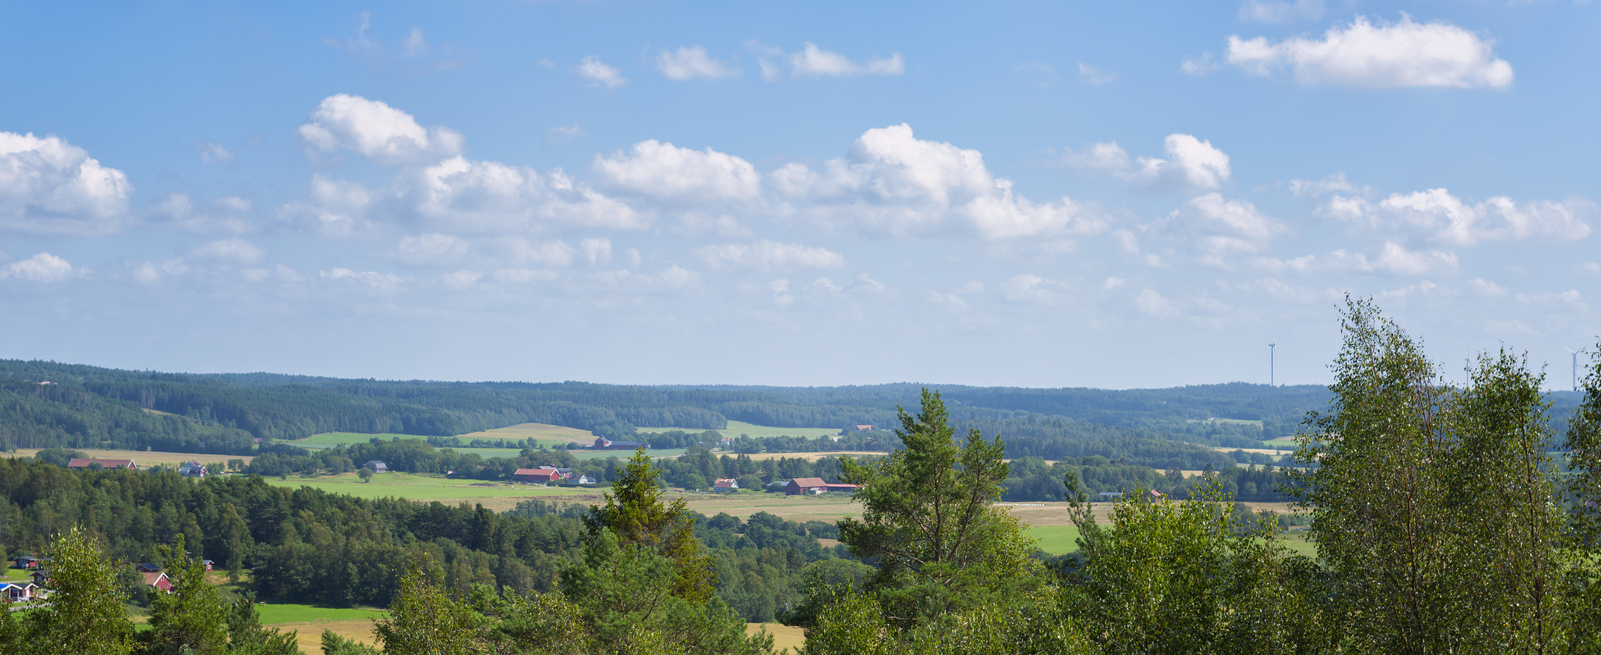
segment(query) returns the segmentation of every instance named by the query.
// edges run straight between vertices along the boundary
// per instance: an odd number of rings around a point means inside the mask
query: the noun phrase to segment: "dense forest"
[[[163,562],[157,546],[175,543],[181,535],[193,557],[216,560],[219,570],[252,570],[256,593],[265,600],[344,606],[387,606],[397,593],[403,562],[420,555],[441,563],[447,583],[464,590],[477,583],[524,593],[549,591],[561,566],[577,557],[587,535],[582,519],[588,508],[530,500],[502,514],[480,508],[390,499],[367,500],[305,488],[291,490],[267,485],[259,476],[223,476],[194,481],[170,472],[69,471],[40,460],[0,459],[0,543],[7,555],[38,554],[52,536],[77,523],[105,544],[108,554],[122,562]],[[728,604],[750,621],[770,621],[786,607],[800,602],[802,571],[812,562],[848,555],[840,548],[821,548],[817,539],[838,536],[834,524],[815,522],[799,524],[760,512],[744,521],[728,516],[698,517],[694,535],[706,544],[717,569],[715,588]]]
[[[450,437],[527,421],[580,428],[611,438],[636,437],[635,426],[680,428],[678,448],[697,441],[698,431],[724,428],[731,419],[772,426],[842,429],[859,425],[890,426],[898,406],[913,402],[921,386],[912,384],[819,388],[635,386],[564,383],[381,381],[264,374],[198,375],[119,370],[49,362],[0,360],[0,448],[107,448],[243,455],[258,453],[256,444],[290,441],[323,432],[416,434],[440,445],[469,446]],[[1230,384],[1160,390],[1037,389],[946,387],[957,428],[1004,436],[1011,457],[1076,458],[1094,456],[1160,468],[1224,467],[1230,460],[1206,447],[1256,448],[1262,439],[1291,433],[1302,414],[1328,401],[1322,387],[1270,387],[1263,385]],[[886,451],[896,447],[892,433],[882,429],[847,435],[835,448]],[[741,443],[742,452],[800,452],[827,449],[820,441],[778,437],[757,445]]]

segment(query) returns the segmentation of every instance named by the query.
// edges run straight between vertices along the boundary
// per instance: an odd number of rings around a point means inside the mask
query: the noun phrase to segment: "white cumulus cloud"
[[[103,166],[86,151],[54,136],[44,137],[0,131],[0,228],[38,234],[65,235],[88,235],[114,233],[124,228],[128,199],[134,188],[121,170]]]
[[[757,196],[761,189],[761,176],[749,162],[741,158],[712,150],[698,151],[652,140],[634,144],[628,153],[617,152],[610,156],[597,155],[593,167],[613,188],[662,199],[707,201],[723,199],[748,200]]]
[[[953,222],[964,223],[983,237],[994,239],[1062,233],[1094,234],[1105,230],[1106,225],[1067,198],[1058,203],[1035,203],[1013,192],[1011,181],[993,176],[984,164],[981,153],[946,143],[916,139],[907,124],[867,130],[850,148],[847,157],[826,162],[817,171],[801,164],[790,164],[768,173],[774,199],[784,206],[784,212],[797,214],[822,227],[899,235],[931,230]]]
[[[591,189],[558,169],[543,174],[532,168],[513,166],[491,161],[476,161],[455,157],[423,170],[407,198],[424,219],[452,229],[488,233],[504,233],[521,230],[563,227],[579,227],[621,229],[641,229],[649,225],[649,219],[626,204]]]
[[[889,59],[874,58],[861,62],[856,62],[841,54],[823,49],[808,41],[802,51],[787,55],[786,59],[790,63],[793,74],[799,76],[843,76],[866,75],[902,75],[906,69],[901,53],[895,52]]]
[[[319,173],[314,175],[302,199],[289,202],[280,208],[279,217],[286,222],[326,236],[340,237],[356,235],[367,230],[371,225],[366,214],[375,202],[375,194],[360,183],[330,179]]]
[[[709,56],[704,47],[697,45],[679,48],[675,51],[663,51],[657,55],[656,65],[666,78],[672,80],[686,80],[698,78],[717,79],[739,76],[739,69],[727,63]]]
[[[342,149],[358,153],[376,163],[384,165],[411,165],[428,163],[455,155],[461,150],[463,137],[456,131],[443,127],[424,128],[409,114],[382,102],[345,94],[338,94],[324,99],[299,129],[299,134],[309,147],[317,151],[328,152]]]
[[[1227,63],[1252,73],[1266,76],[1285,68],[1302,84],[1385,88],[1406,87],[1505,88],[1513,84],[1513,66],[1493,54],[1493,41],[1460,27],[1443,22],[1417,23],[1404,14],[1400,22],[1375,24],[1360,15],[1347,25],[1331,27],[1320,40],[1297,37],[1274,43],[1263,37],[1246,40],[1232,35],[1228,42]]]
[[[583,58],[574,70],[582,78],[595,84],[602,85],[608,88],[616,88],[625,85],[628,80],[621,75],[618,69],[604,63],[596,56],[591,55]]]
[[[61,281],[82,275],[82,271],[73,267],[67,260],[49,253],[41,252],[30,258],[12,263],[0,268],[0,279],[14,278],[34,282],[48,283]]]
[[[1218,193],[1211,193],[1194,198],[1169,216],[1159,227],[1169,234],[1188,241],[1203,253],[1202,262],[1211,265],[1226,266],[1226,256],[1235,254],[1254,253],[1263,249],[1273,237],[1286,230],[1280,223],[1264,214],[1248,201],[1226,199]]]
[[[833,269],[842,268],[846,262],[843,255],[823,248],[763,240],[755,243],[708,245],[698,251],[699,256],[714,270],[724,268],[748,268],[765,271],[801,268],[818,269]]]
[[[1172,191],[1216,189],[1231,176],[1229,156],[1205,141],[1191,135],[1174,133],[1164,139],[1165,158],[1143,157],[1131,161],[1126,151],[1115,142],[1098,143],[1081,152],[1070,152],[1065,159],[1066,163],[1079,168],[1103,172],[1128,182],[1138,188],[1153,191]]]
[[[1408,194],[1396,193],[1377,203],[1344,196],[1333,196],[1322,210],[1324,214],[1383,231],[1420,233],[1428,238],[1458,245],[1471,246],[1483,241],[1512,241],[1538,238],[1549,240],[1579,240],[1588,236],[1591,229],[1583,219],[1594,208],[1591,202],[1576,198],[1561,202],[1539,200],[1519,203],[1505,196],[1498,196],[1476,203],[1465,202],[1442,187]]]

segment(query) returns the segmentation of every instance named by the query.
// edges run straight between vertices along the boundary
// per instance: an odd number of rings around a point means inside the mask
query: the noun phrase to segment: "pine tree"
[[[877,463],[863,464],[841,457],[842,480],[860,486],[855,496],[863,508],[861,521],[850,517],[839,522],[840,538],[859,557],[878,563],[880,571],[872,584],[889,619],[906,628],[920,620],[975,606],[1001,595],[1015,595],[1034,580],[1037,568],[1029,556],[1035,543],[1024,535],[1022,524],[1006,510],[992,506],[1004,491],[1000,486],[1009,474],[1000,437],[988,441],[976,430],[970,431],[965,445],[956,442],[941,395],[924,388],[918,417],[899,410],[901,428],[896,432],[905,446]]]
[[[592,539],[598,538],[602,531],[610,530],[621,545],[639,545],[673,560],[676,565],[674,594],[692,602],[705,603],[716,593],[711,584],[715,576],[710,559],[700,553],[700,543],[694,536],[695,521],[682,497],[668,504],[662,500],[661,471],[653,465],[644,448],[640,448],[614,476],[611,492],[604,494],[605,506],[591,506],[590,515],[585,518]]]

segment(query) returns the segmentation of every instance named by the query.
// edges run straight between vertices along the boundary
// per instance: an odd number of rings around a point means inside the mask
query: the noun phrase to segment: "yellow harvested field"
[[[814,520],[832,522],[848,516],[860,516],[862,508],[845,493],[833,493],[814,496],[793,496],[771,493],[752,494],[741,493],[737,494],[683,494],[690,509],[709,516],[725,513],[744,519],[757,512],[767,512],[792,521],[802,522]]]
[[[1219,446],[1212,446],[1211,449],[1221,452],[1230,453],[1237,450],[1241,450],[1248,453],[1256,453],[1272,455],[1280,455],[1294,450],[1293,446],[1288,446],[1282,449],[1264,448],[1239,448]]]
[[[524,440],[530,438],[538,440],[551,440],[571,443],[592,444],[597,436],[588,431],[567,427],[536,423],[524,423],[490,430],[459,435],[456,437],[465,442],[474,439],[495,439]]]
[[[95,449],[73,449],[86,454],[91,458],[106,459],[132,459],[138,466],[143,467],[157,464],[176,465],[195,460],[207,465],[215,463],[225,463],[229,460],[238,459],[244,460],[247,464],[253,460],[253,456],[207,454],[193,453],[176,453],[152,451],[115,450]],[[6,456],[32,458],[40,449],[19,449],[12,453],[2,453]]]
[[[805,642],[804,629],[798,627],[788,626],[776,623],[747,623],[747,634],[754,634],[764,628],[774,636],[774,644],[775,652],[783,653],[786,649],[793,653],[799,653]]]
[[[284,632],[297,631],[296,639],[300,650],[304,654],[322,653],[321,635],[324,630],[330,630],[342,637],[354,640],[364,644],[377,646],[377,641],[373,633],[373,621],[369,619],[358,619],[339,621],[320,621],[277,624],[266,627],[276,628]]]
[[[884,456],[888,453],[880,452],[848,451],[830,451],[828,452],[791,453],[764,453],[745,455],[753,460],[774,460],[782,458],[799,459],[811,461],[842,456],[862,456],[866,455],[877,456]],[[728,452],[720,452],[719,454],[737,457],[739,454]]]

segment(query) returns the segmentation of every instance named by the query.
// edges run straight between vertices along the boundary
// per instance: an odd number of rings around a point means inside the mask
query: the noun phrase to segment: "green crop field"
[[[368,620],[386,618],[389,612],[372,609],[340,608],[328,608],[297,604],[258,603],[257,607],[261,624],[267,625],[329,621]]]
[[[830,436],[839,434],[839,428],[813,428],[775,427],[763,426],[737,421],[729,420],[727,428],[717,431],[727,437],[737,437],[743,434],[756,438],[783,436],[814,438],[821,436]],[[687,432],[704,432],[705,430],[665,427],[637,427],[637,431],[643,433],[658,433],[679,430]]]
[[[1077,526],[1067,525],[1040,525],[1028,527],[1027,536],[1038,540],[1037,546],[1045,552],[1054,555],[1066,554],[1078,550],[1076,540],[1080,534]]]
[[[402,473],[386,473],[375,475],[370,482],[362,482],[354,472],[337,476],[276,478],[265,478],[269,484],[292,488],[306,487],[368,499],[391,497],[422,501],[473,498],[527,498],[589,494],[595,493],[593,489],[552,487],[461,479],[450,479],[438,476]]]

